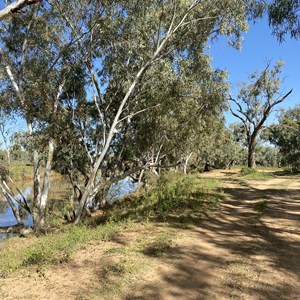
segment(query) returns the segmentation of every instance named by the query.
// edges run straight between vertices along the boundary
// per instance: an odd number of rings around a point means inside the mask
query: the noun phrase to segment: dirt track
[[[160,262],[158,266],[137,284],[138,288],[121,299],[234,299],[300,299],[300,177],[282,177],[260,182],[251,180],[242,180],[236,177],[234,172],[222,171],[216,171],[204,176],[210,177],[218,177],[222,182],[227,195],[218,212],[211,212],[199,226],[191,231],[182,232],[176,246],[172,249],[171,253]],[[268,203],[265,213],[261,215],[252,208],[261,198],[267,199]]]
[[[135,259],[150,265],[139,275],[130,275],[125,286],[108,299],[143,299],[185,299],[189,300],[200,299],[300,299],[300,194],[300,177],[281,177],[260,181],[240,179],[233,171],[215,171],[202,176],[219,178],[222,183],[226,197],[219,209],[209,212],[199,224],[188,229],[175,229],[177,236],[166,253],[160,257],[146,258],[136,255]],[[103,253],[113,247],[128,246],[141,236],[148,234],[142,229],[138,232],[131,231],[118,236],[114,241],[100,245],[90,245],[78,252],[71,262],[60,266],[54,266],[42,273],[31,274],[25,273],[15,274],[11,277],[0,280],[0,295],[6,299],[107,299],[101,292],[102,279],[99,272],[104,262]],[[255,211],[254,206],[262,202],[267,204],[263,213]],[[161,225],[157,224],[157,231]]]

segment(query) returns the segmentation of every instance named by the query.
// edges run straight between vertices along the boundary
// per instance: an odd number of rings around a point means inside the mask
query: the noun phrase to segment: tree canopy
[[[269,4],[268,10],[269,16],[269,23],[273,30],[273,34],[278,38],[281,43],[285,40],[286,35],[290,35],[290,37],[296,39],[300,37],[300,0],[275,0]]]
[[[242,122],[247,139],[248,151],[248,167],[255,167],[255,149],[258,136],[265,122],[272,112],[275,106],[281,103],[291,94],[292,90],[285,94],[281,93],[280,88],[281,80],[279,76],[282,70],[283,62],[279,61],[272,69],[268,63],[266,67],[262,72],[257,71],[249,76],[251,83],[244,83],[236,100],[230,96],[229,100],[229,107],[232,114]],[[235,104],[235,110],[230,104],[231,103]]]
[[[226,72],[213,68],[206,48],[210,40],[225,36],[232,47],[239,48],[242,38],[242,33],[248,29],[248,20],[258,15],[261,8],[261,1],[247,0],[243,1],[229,0],[124,1],[53,0],[49,1],[24,1],[22,5],[37,4],[28,6],[24,12],[3,22],[0,32],[1,68],[0,72],[2,108],[9,107],[9,114],[14,114],[26,120],[27,132],[22,135],[27,140],[23,144],[32,157],[34,178],[34,191],[32,211],[35,228],[44,227],[50,180],[50,173],[53,168],[61,173],[68,174],[73,185],[74,195],[79,204],[76,208],[74,222],[79,223],[90,201],[104,198],[109,186],[125,176],[134,174],[142,180],[143,170],[149,170],[157,176],[161,168],[173,166],[180,167],[186,172],[189,161],[197,165],[200,160],[213,159],[218,166],[227,166],[234,158],[230,149],[239,152],[239,145],[231,140],[231,133],[224,126],[223,110],[229,91]],[[280,64],[258,76],[256,82],[242,89],[238,99],[234,101],[243,115],[239,117],[252,131],[252,141],[273,107],[287,96],[274,99],[279,87],[278,76]],[[243,112],[238,100],[244,101],[248,112]],[[84,184],[78,184],[78,178],[84,178]],[[45,167],[44,175],[40,173],[41,165]],[[259,95],[266,99],[258,100]]]
[[[282,112],[277,125],[272,125],[267,131],[266,135],[271,143],[278,147],[282,158],[283,165],[287,166],[291,166],[294,171],[300,171],[300,107],[299,105],[288,110]]]

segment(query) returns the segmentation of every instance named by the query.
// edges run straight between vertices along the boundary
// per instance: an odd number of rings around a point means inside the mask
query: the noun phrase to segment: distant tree
[[[223,120],[219,120],[219,123],[214,125],[212,129],[207,136],[202,137],[201,145],[198,150],[197,155],[199,168],[203,169],[204,163],[208,160],[213,168],[230,168],[237,164],[242,164],[243,160],[244,148],[237,139],[232,129],[226,127]]]
[[[293,170],[298,171],[300,170],[300,107],[299,105],[286,111],[283,111],[279,119],[279,123],[277,125],[273,125],[268,128],[265,135],[268,137],[269,141],[278,147],[282,158],[282,164],[291,166]]]
[[[279,152],[278,148],[270,145],[267,145],[261,142],[262,143],[258,144],[256,151],[256,157],[257,165],[264,166],[272,167],[276,167],[280,165],[281,161]]]
[[[255,149],[258,136],[266,120],[272,112],[274,107],[282,102],[291,94],[292,90],[285,94],[281,94],[279,90],[281,82],[280,78],[278,77],[282,70],[283,62],[277,62],[275,66],[272,69],[268,63],[267,67],[260,73],[256,72],[249,76],[251,83],[243,83],[243,87],[240,91],[237,99],[230,97],[229,102],[229,108],[232,114],[241,121],[244,127],[247,139],[248,155],[248,167],[252,168],[256,166],[255,159]],[[231,106],[230,103],[234,103],[235,107]]]
[[[273,34],[278,38],[280,42],[284,41],[286,35],[290,35],[292,38],[296,39],[300,37],[300,0],[275,0],[270,3],[268,8],[269,16],[269,23],[273,30]]]
[[[256,159],[257,165],[266,166],[270,166],[274,167],[279,165],[280,161],[280,157],[278,153],[278,149],[273,146],[266,144],[268,140],[264,137],[264,133],[266,129],[264,129],[259,136],[257,140],[257,145],[255,153],[256,153]],[[237,164],[243,165],[247,164],[247,160],[244,158],[247,157],[247,149],[248,147],[247,142],[247,138],[245,130],[243,123],[239,122],[240,123],[234,123],[229,126],[234,140],[239,146],[239,151],[236,156]]]

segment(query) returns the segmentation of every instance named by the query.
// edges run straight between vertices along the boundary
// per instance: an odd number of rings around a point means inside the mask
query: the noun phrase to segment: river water
[[[53,206],[62,207],[63,203],[62,200],[68,200],[72,193],[72,188],[69,182],[66,178],[61,178],[52,180],[50,189],[49,194],[49,206]],[[108,196],[107,200],[111,202],[120,197],[126,194],[133,192],[136,188],[136,184],[132,182],[130,178],[126,178],[118,183],[111,186]],[[15,218],[11,209],[2,193],[0,191],[0,226],[11,226],[16,224]],[[29,200],[29,204],[32,197],[32,182],[17,183],[18,187]],[[30,226],[32,225],[32,219],[30,215],[25,215],[24,219],[25,221],[25,225]],[[0,241],[6,238],[12,235],[6,234],[0,234]]]
[[[49,192],[49,205],[59,205],[56,203],[62,203],[62,200],[68,200],[71,194],[71,186],[67,180],[63,178],[55,179],[51,182],[51,186]],[[11,226],[16,224],[16,221],[12,211],[5,198],[1,192],[0,194],[0,226]],[[33,189],[32,186],[32,182],[21,182],[17,184],[18,188],[22,191],[29,203],[30,205],[30,199],[32,199],[32,193]],[[31,215],[27,214],[28,215],[24,215],[24,222],[26,226],[32,226],[32,220]],[[12,235],[8,234],[0,234],[0,241]]]

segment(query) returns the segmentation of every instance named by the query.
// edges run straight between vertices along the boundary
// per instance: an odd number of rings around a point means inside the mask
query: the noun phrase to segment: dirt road
[[[134,290],[122,299],[240,299],[300,299],[300,177],[280,177],[262,181],[244,180],[239,177],[232,171],[214,171],[204,176],[219,178],[223,184],[226,197],[219,210],[210,213],[195,229],[180,233],[180,237],[170,253],[161,260],[155,269],[151,270],[143,280],[136,284]]]
[[[224,191],[224,200],[217,209],[209,211],[195,226],[184,228],[166,226],[159,223],[147,227],[145,224],[138,224],[124,233],[117,236],[113,241],[100,244],[91,244],[82,249],[73,257],[71,262],[51,267],[45,270],[24,270],[0,281],[0,294],[2,299],[120,299],[124,300],[145,299],[161,300],[176,299],[194,300],[199,299],[278,299],[295,300],[300,298],[300,176],[279,176],[274,178],[257,180],[247,180],[240,177],[233,171],[215,171],[202,176],[218,178]],[[168,234],[177,234],[170,243],[167,243],[162,255],[152,255],[153,251],[140,252],[140,242],[160,233],[164,239],[168,239]],[[107,286],[108,279],[113,282]],[[137,264],[141,270],[137,272]]]

